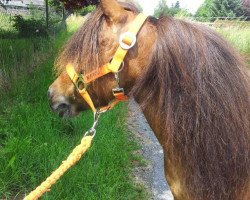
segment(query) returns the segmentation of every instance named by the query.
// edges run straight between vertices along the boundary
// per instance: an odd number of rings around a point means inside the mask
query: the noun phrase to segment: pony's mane
[[[80,28],[70,39],[62,49],[55,63],[55,70],[58,75],[62,72],[65,71],[65,67],[68,63],[72,63],[77,71],[84,74],[86,71],[90,71],[99,67],[106,63],[100,60],[99,55],[100,51],[99,46],[99,34],[102,30],[101,31],[102,26],[105,16],[100,6],[97,6],[96,10],[92,13],[87,16],[85,22]],[[120,5],[126,10],[133,11],[131,12],[138,13],[139,11],[133,4],[129,3],[119,2]]]
[[[167,17],[162,17],[153,23],[157,29],[158,37],[152,55],[151,62],[146,72],[140,77],[132,91],[132,93],[142,106],[143,109],[155,105],[157,118],[161,119],[163,144],[167,146],[169,156],[182,166],[185,170],[182,176],[185,187],[194,196],[190,199],[203,200],[207,199],[214,200],[231,200],[238,199],[248,184],[250,172],[250,114],[249,79],[246,75],[243,62],[240,57],[226,41],[213,31],[206,27]]]

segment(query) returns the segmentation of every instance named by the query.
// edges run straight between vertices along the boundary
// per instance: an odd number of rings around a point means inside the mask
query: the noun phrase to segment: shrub
[[[15,31],[11,30],[7,30],[0,28],[0,39],[12,39],[17,38],[17,33]]]
[[[40,36],[41,37],[48,36],[47,27],[46,29],[45,21],[41,19],[25,19],[21,16],[20,15],[16,15],[13,20],[13,25],[18,32],[20,37],[25,37],[23,38],[30,37],[36,37]]]

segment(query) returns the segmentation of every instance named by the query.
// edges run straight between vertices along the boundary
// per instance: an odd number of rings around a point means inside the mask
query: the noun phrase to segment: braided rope
[[[81,143],[77,146],[75,148],[65,161],[63,161],[59,168],[54,171],[43,183],[34,190],[27,196],[23,199],[26,200],[35,200],[42,196],[45,192],[49,191],[52,185],[55,184],[58,179],[70,168],[79,161],[82,156],[88,149],[91,145],[91,144],[93,137],[94,136],[86,136],[82,138]]]

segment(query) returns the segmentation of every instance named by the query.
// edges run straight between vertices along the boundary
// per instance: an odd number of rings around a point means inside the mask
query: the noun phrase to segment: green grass
[[[52,51],[52,46],[49,46],[49,42],[47,39],[37,38],[32,39],[0,39],[0,67],[0,88],[5,88],[9,90],[11,87],[12,81],[17,79],[24,74],[31,73],[47,58],[48,53]]]
[[[0,38],[12,37],[10,38],[12,38],[17,36],[17,32],[13,26],[13,23],[12,18],[14,18],[9,15],[1,11],[0,12]]]
[[[223,28],[217,29],[219,33],[220,33],[227,39],[240,51],[245,54],[250,54],[250,27],[246,28],[243,28],[234,27],[230,28]]]
[[[249,23],[243,27],[239,24],[238,28],[237,26],[233,26],[229,28],[223,27],[225,28],[216,28],[217,31],[221,34],[237,49],[238,49],[246,60],[247,64],[248,62],[248,66],[250,69],[250,27]]]
[[[52,69],[53,63],[59,47],[67,40],[69,34],[61,33],[55,41],[52,40],[47,42],[42,39],[38,41],[17,39],[18,40],[0,40],[1,50],[0,69],[6,84],[10,86],[1,88],[0,117],[0,199],[14,199],[15,196],[26,194],[37,186],[54,170],[58,167],[76,145],[79,144],[84,132],[92,125],[92,112],[85,112],[81,115],[73,119],[65,120],[58,117],[50,111],[47,99],[47,89],[54,79]],[[145,199],[146,195],[144,189],[134,184],[131,177],[132,164],[134,160],[141,160],[132,153],[139,148],[127,132],[125,122],[125,117],[127,113],[126,105],[123,104],[118,106],[103,116],[97,129],[97,134],[92,147],[80,161],[80,162],[62,177],[55,186],[53,186],[51,191],[44,195],[42,199],[86,199],[90,200],[99,199]]]
[[[1,11],[0,12],[0,29],[10,30],[14,30],[14,29],[12,25],[11,17],[10,15],[5,13]]]

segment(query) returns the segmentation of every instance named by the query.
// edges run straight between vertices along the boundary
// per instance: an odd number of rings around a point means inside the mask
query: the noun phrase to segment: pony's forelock
[[[64,71],[65,71],[65,67],[68,63],[72,63],[75,67],[78,72],[85,73],[85,71],[90,71],[99,67],[101,62],[99,55],[99,33],[101,32],[102,28],[103,21],[105,20],[105,16],[100,6],[97,6],[96,10],[87,16],[85,19],[86,20],[79,30],[74,34],[62,49],[59,55],[56,60],[55,65],[55,70],[58,75]],[[129,3],[120,2],[120,4],[125,10],[130,11],[134,13],[138,13],[138,10],[133,4]]]

